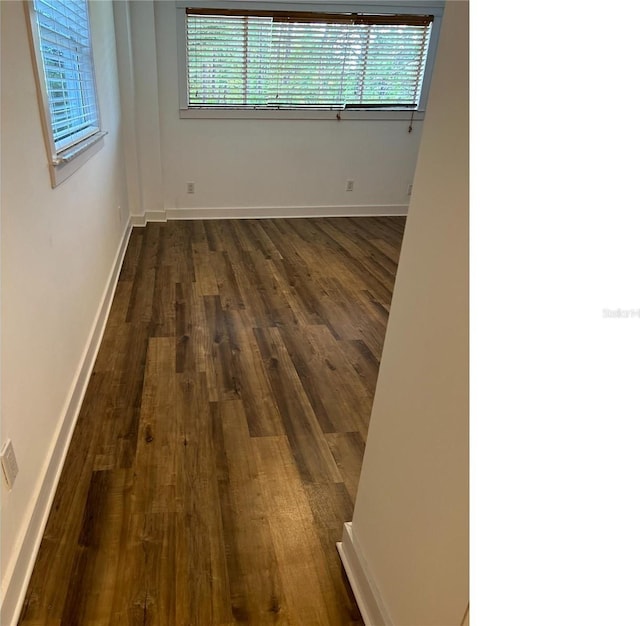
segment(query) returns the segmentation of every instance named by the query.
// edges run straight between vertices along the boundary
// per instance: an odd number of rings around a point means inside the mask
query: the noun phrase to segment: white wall
[[[11,493],[2,485],[1,571],[2,575],[2,624],[9,624],[16,589],[10,588],[11,598],[6,596],[17,559],[24,575],[24,555],[30,556],[37,545],[26,545],[20,553],[62,424],[69,408],[69,400],[128,219],[128,208],[124,175],[112,6],[110,2],[91,2],[91,13],[98,94],[104,128],[108,131],[103,148],[58,188],[51,189],[23,2],[1,2],[2,120],[1,156],[2,340],[2,440],[12,438],[20,470]]]
[[[410,207],[395,287],[352,526],[353,538],[360,561],[365,566],[393,626],[460,626],[469,600],[468,575],[468,258],[468,3],[447,2]]]
[[[134,2],[130,3],[132,48],[136,90],[136,116],[144,211],[196,208],[283,207],[406,206],[408,202],[407,187],[413,177],[422,126],[422,122],[414,122],[414,132],[407,133],[408,123],[403,121],[226,120],[179,119],[178,63],[175,4],[168,2]],[[186,181],[195,181],[196,194],[186,195]],[[346,179],[355,180],[354,192],[345,192]]]

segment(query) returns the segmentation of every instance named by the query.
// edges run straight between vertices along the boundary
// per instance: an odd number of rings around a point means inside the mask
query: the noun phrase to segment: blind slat
[[[203,19],[224,17],[229,20],[243,19],[247,17],[255,19],[271,19],[275,22],[290,23],[311,23],[368,24],[400,25],[417,24],[426,26],[433,21],[433,16],[427,15],[386,15],[343,13],[319,13],[298,11],[294,12],[276,11],[263,11],[247,9],[225,9],[187,8],[186,12],[187,16],[199,17]]]

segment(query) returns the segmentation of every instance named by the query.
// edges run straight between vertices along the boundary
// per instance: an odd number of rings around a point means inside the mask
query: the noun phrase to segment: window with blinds
[[[270,12],[205,9],[186,9],[186,47],[188,106],[195,108],[312,109],[418,109],[433,20],[432,16],[415,16]]]
[[[87,0],[31,0],[30,11],[35,52],[38,57],[38,71],[41,83],[41,96],[48,127],[52,161],[55,166],[61,161],[61,154],[100,131],[99,114],[96,93]]]

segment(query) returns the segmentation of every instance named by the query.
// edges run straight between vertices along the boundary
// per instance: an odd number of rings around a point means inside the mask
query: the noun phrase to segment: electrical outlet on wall
[[[354,181],[352,180],[347,180],[346,185],[346,191],[348,192],[352,192],[354,189]]]
[[[187,182],[187,193],[190,194],[194,194],[195,192],[195,183],[193,182]]]
[[[9,438],[5,443],[0,451],[0,456],[3,475],[9,489],[11,490],[15,481],[18,471],[17,461],[11,440]]]

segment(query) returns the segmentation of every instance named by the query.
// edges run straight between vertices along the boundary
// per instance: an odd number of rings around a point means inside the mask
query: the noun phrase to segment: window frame
[[[176,15],[178,50],[179,117],[185,119],[251,119],[302,120],[347,120],[423,120],[435,61],[444,7],[444,0],[433,0],[396,2],[392,0],[385,2],[352,0],[348,3],[328,2],[319,3],[302,0],[271,2],[259,0],[254,1],[222,0],[176,0]],[[189,107],[188,100],[186,26],[186,8],[227,9],[237,9],[261,11],[299,11],[325,13],[337,13],[354,12],[413,15],[433,15],[428,53],[425,65],[420,100],[417,109],[351,109],[335,110],[300,108],[270,110],[227,107]]]
[[[102,127],[99,98],[97,87],[94,56],[91,17],[91,3],[86,0],[89,38],[89,55],[91,63],[91,70],[97,117],[97,127],[76,139],[68,146],[56,148],[53,132],[51,106],[47,89],[45,70],[42,57],[41,41],[34,0],[25,0],[24,4],[29,34],[34,72],[38,96],[39,106],[52,187],[54,188],[68,178],[104,146],[103,138],[108,134]]]

